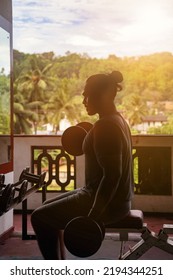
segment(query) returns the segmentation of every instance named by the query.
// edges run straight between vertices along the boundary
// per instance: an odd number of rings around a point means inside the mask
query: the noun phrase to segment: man
[[[91,76],[86,82],[85,88],[83,93],[84,99],[83,103],[89,115],[99,114],[99,119],[84,139],[83,148],[85,156],[85,171],[86,183],[84,187],[71,192],[66,193],[48,201],[42,206],[34,211],[31,218],[32,224],[36,234],[39,247],[45,259],[59,259],[58,252],[58,230],[63,230],[69,221],[74,218],[80,216],[88,216],[93,219],[102,221],[105,225],[122,219],[129,213],[133,191],[133,187],[131,141],[131,137],[129,128],[122,116],[118,113],[114,104],[114,100],[118,91],[122,89],[120,84],[123,80],[122,73],[115,71],[110,74],[99,74]]]

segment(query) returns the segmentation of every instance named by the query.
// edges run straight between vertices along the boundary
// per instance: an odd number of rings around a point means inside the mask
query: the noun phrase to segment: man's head
[[[109,105],[113,104],[115,96],[116,96],[117,92],[121,90],[122,88],[120,84],[123,80],[123,78],[122,74],[118,71],[114,71],[110,74],[98,74],[90,76],[87,80],[86,83],[83,94],[84,98],[83,103],[84,104],[89,115],[93,115],[97,113],[102,113],[100,112],[104,110],[104,108],[109,106]]]

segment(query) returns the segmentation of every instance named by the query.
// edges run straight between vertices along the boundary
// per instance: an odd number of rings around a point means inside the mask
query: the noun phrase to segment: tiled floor
[[[14,220],[15,230],[13,236],[4,243],[0,245],[0,259],[42,259],[42,257],[37,244],[36,240],[21,240],[21,215],[14,215]],[[92,259],[118,259],[120,246],[120,242],[114,240],[106,239],[103,243],[100,250],[95,255],[90,258]],[[162,228],[163,224],[173,224],[173,215],[152,215],[146,214],[145,217],[144,222],[147,223],[149,229],[154,232],[158,233],[161,228]],[[149,252],[143,259],[173,259],[173,255],[168,254],[166,253],[160,252],[160,250],[156,248],[153,252]],[[30,216],[28,216],[28,232],[32,231],[32,227],[30,223]],[[67,252],[67,259],[77,259],[71,255]],[[126,245],[127,249],[129,245],[131,246],[135,243],[131,241],[130,244],[127,243]]]

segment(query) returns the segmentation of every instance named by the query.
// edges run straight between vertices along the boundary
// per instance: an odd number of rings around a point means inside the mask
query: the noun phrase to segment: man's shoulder
[[[115,115],[110,116],[99,119],[94,125],[95,128],[104,127],[118,127],[122,125],[122,123],[126,122],[125,121],[123,117],[119,114],[115,114]]]

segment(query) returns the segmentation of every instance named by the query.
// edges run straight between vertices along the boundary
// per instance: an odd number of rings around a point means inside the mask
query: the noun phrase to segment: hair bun
[[[111,79],[115,81],[117,83],[121,83],[123,80],[123,76],[121,72],[117,71],[113,71],[113,72],[109,74]]]

